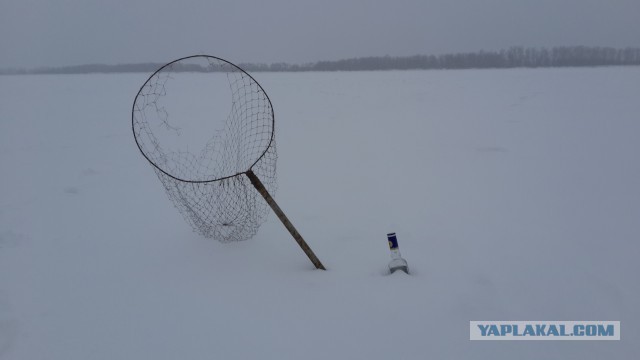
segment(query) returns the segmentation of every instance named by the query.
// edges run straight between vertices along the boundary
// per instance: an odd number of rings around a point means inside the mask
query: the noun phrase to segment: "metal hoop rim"
[[[275,117],[272,103],[267,93],[257,80],[242,68],[222,58],[210,55],[202,54],[197,55],[192,55],[180,58],[167,63],[159,68],[152,74],[147,79],[140,88],[134,99],[132,107],[132,130],[137,147],[146,160],[158,170],[164,174],[178,181],[190,183],[206,183],[220,181],[245,174],[249,171],[262,159],[272,146],[275,134]],[[164,170],[149,158],[142,149],[135,131],[135,121],[136,103],[143,89],[153,77],[167,67],[173,64],[187,59],[196,58],[198,57],[209,58],[222,61],[232,66],[249,77],[253,81],[254,81],[264,94],[269,104],[271,111],[271,116],[272,126],[271,137],[268,144],[265,149],[250,167],[246,171],[227,176],[217,178],[210,180],[189,180],[180,178],[173,175]]]

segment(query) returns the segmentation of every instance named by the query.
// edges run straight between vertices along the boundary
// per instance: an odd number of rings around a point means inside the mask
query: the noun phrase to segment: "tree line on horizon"
[[[514,47],[497,51],[484,51],[437,55],[363,57],[332,61],[322,61],[304,64],[274,63],[270,64],[260,63],[240,63],[239,67],[250,72],[291,72],[314,71],[361,71],[384,70],[445,69],[490,69],[513,68],[574,67],[611,66],[625,66],[640,65],[640,48],[624,48],[573,46],[572,47],[536,48]],[[139,63],[114,65],[94,64],[60,67],[45,67],[34,69],[12,69],[0,70],[0,74],[71,74],[153,72],[164,64],[158,63]],[[207,68],[196,66],[185,67],[182,71],[207,72]]]

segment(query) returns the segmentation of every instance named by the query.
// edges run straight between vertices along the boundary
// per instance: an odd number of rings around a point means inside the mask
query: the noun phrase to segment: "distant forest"
[[[242,63],[238,65],[246,71],[255,72],[281,72],[391,70],[434,69],[488,69],[511,68],[572,67],[619,66],[640,65],[640,48],[624,48],[572,46],[574,47],[534,48],[514,47],[498,51],[485,51],[437,55],[418,55],[402,57],[387,56],[379,57],[364,57],[333,61],[322,61],[304,64],[274,63],[270,64],[258,63]],[[162,63],[142,63],[140,64],[123,64],[115,65],[95,64],[60,67],[45,67],[33,69],[0,69],[0,74],[68,74],[153,72],[163,65]],[[207,71],[204,67],[185,67],[182,71]]]

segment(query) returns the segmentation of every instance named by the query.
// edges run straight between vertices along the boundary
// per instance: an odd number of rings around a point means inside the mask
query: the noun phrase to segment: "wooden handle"
[[[246,174],[253,185],[263,197],[295,240],[317,269],[326,270],[325,268],[305,241],[272,197],[259,179],[252,170],[248,170]]]

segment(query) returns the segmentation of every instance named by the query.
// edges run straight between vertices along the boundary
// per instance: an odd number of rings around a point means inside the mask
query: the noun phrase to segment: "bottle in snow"
[[[389,265],[390,272],[393,273],[398,270],[402,270],[404,272],[408,274],[408,265],[406,260],[402,258],[399,250],[397,238],[395,233],[387,233],[388,242],[391,253],[391,257],[392,259]]]

